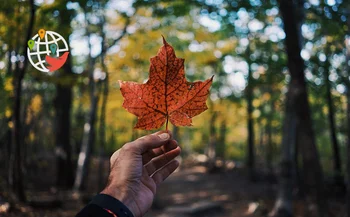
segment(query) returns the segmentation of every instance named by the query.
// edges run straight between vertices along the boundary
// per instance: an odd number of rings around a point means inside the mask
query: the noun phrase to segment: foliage
[[[34,29],[46,28],[60,33],[69,43],[71,50],[73,75],[66,75],[60,71],[51,76],[38,72],[30,65],[22,87],[25,93],[22,97],[24,104],[22,114],[26,130],[26,144],[30,147],[36,146],[40,150],[53,153],[55,144],[49,138],[53,137],[55,131],[53,121],[54,112],[53,103],[57,84],[67,85],[73,88],[73,107],[71,115],[74,158],[81,142],[85,114],[89,111],[88,74],[89,55],[96,59],[95,74],[108,73],[110,90],[106,113],[106,129],[107,152],[112,152],[125,143],[146,133],[132,130],[137,119],[122,109],[123,99],[119,90],[118,80],[130,80],[142,83],[147,80],[148,62],[162,42],[161,35],[165,36],[180,56],[186,59],[185,66],[187,80],[201,80],[215,74],[208,103],[209,111],[193,119],[193,128],[179,129],[179,137],[183,146],[192,151],[205,153],[211,136],[216,138],[218,149],[228,159],[243,159],[247,137],[246,90],[249,69],[252,73],[254,129],[256,133],[255,142],[259,147],[257,152],[259,160],[265,160],[265,148],[268,141],[266,131],[271,124],[272,140],[274,148],[274,164],[278,163],[278,150],[281,139],[281,130],[284,108],[284,96],[289,78],[287,74],[285,49],[283,43],[285,35],[282,29],[282,22],[276,1],[203,1],[199,0],[183,1],[94,1],[88,0],[68,1],[36,1],[37,15]],[[346,112],[345,85],[346,78],[345,49],[344,41],[349,30],[346,23],[348,2],[341,1],[305,1],[305,23],[302,27],[302,32],[305,39],[302,54],[307,66],[305,73],[317,141],[324,166],[328,165],[332,157],[329,135],[325,94],[326,77],[323,72],[328,71],[335,111],[336,125],[342,153],[344,154],[347,128],[345,121]],[[16,64],[22,64],[24,56],[16,56],[23,48],[22,36],[26,29],[24,20],[28,19],[28,10],[27,1],[6,0],[0,7],[0,125],[6,132],[11,126],[11,108],[13,92],[11,68]],[[102,33],[106,35],[107,52],[104,61],[100,60]],[[213,123],[215,135],[211,135],[208,123],[214,113],[218,114]],[[127,23],[126,34],[117,44],[113,43],[123,30]],[[88,39],[92,45],[92,53],[88,51]],[[102,19],[105,15],[105,23],[101,29]],[[4,137],[0,132],[0,141]],[[103,64],[107,67],[104,71]]]

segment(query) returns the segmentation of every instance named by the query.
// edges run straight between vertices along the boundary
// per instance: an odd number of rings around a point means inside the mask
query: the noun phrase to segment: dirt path
[[[249,181],[244,173],[244,169],[235,169],[213,173],[207,173],[205,167],[196,165],[188,168],[183,168],[172,175],[162,184],[158,190],[154,203],[151,209],[145,217],[213,217],[265,217],[272,208],[275,200],[277,185],[262,181],[253,182]],[[39,188],[36,186],[27,191],[28,199],[32,200],[47,201],[57,200],[59,204],[58,208],[47,207],[46,209],[40,208],[35,208],[25,205],[16,205],[11,207],[11,212],[5,214],[0,212],[0,217],[72,217],[89,201],[75,198],[70,191],[53,191],[49,192],[44,189],[50,189],[51,184]],[[344,202],[332,199],[330,201],[330,207],[335,216],[342,216],[345,212]],[[300,217],[304,213],[311,213],[305,210],[305,202],[299,200],[294,202],[295,217]],[[93,195],[97,191],[96,180],[96,176],[92,176],[95,178],[89,181],[89,195]],[[6,192],[0,192],[0,197],[6,198]],[[31,184],[39,185],[41,178]],[[313,213],[314,206],[307,207]],[[109,164],[106,160],[106,172]],[[304,216],[313,217],[309,214]]]
[[[269,205],[267,201],[273,201],[274,195],[274,191],[271,186],[263,182],[252,183],[248,181],[246,177],[241,170],[236,170],[214,173],[206,173],[205,167],[201,166],[194,166],[194,167],[182,169],[175,173],[164,182],[158,190],[154,204],[151,209],[146,215],[146,217],[177,217],[198,216],[225,217],[230,216],[234,217],[247,216],[261,216]],[[56,195],[59,200],[64,201],[60,208],[39,209],[26,206],[16,206],[13,212],[0,215],[5,217],[20,216],[43,217],[47,216],[54,217],[59,216],[64,217],[73,216],[85,205],[81,201],[74,199],[70,192],[61,192]],[[45,195],[51,197],[53,193],[45,192],[36,192],[31,196],[39,198],[45,198]]]
[[[267,213],[267,207],[271,207],[275,194],[274,187],[263,182],[253,182],[248,181],[245,175],[239,170],[235,170],[226,172],[210,173],[206,173],[205,167],[200,166],[196,166],[191,168],[185,169],[172,175],[169,179],[164,182],[157,193],[155,204],[151,211],[145,217],[192,216],[212,216],[219,217],[230,216],[234,217],[247,216],[260,216]],[[195,206],[191,211],[190,206]]]

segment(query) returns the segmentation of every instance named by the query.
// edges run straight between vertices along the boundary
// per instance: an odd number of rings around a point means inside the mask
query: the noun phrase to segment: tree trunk
[[[72,153],[70,139],[71,139],[70,135],[71,129],[70,119],[72,100],[72,92],[70,84],[60,84],[60,83],[56,85],[56,96],[55,100],[56,118],[55,126],[56,132],[56,148],[55,152],[56,156],[56,164],[57,168],[56,185],[58,187],[62,187],[71,188],[74,182],[73,170],[72,163]],[[63,76],[66,75],[72,74],[71,67],[71,57],[69,56],[67,61],[63,68]]]
[[[272,178],[273,172],[273,164],[272,166],[273,160],[273,147],[272,126],[272,122],[274,117],[275,109],[275,101],[273,97],[273,89],[272,84],[273,86],[273,81],[274,71],[270,71],[267,75],[267,81],[269,85],[268,90],[269,96],[270,94],[270,99],[268,103],[269,109],[269,113],[267,114],[266,133],[266,144],[265,155],[267,170],[267,174],[269,179]]]
[[[14,95],[13,110],[12,121],[13,125],[12,130],[12,137],[11,139],[12,143],[10,159],[9,166],[9,182],[13,196],[17,199],[21,201],[26,201],[24,190],[22,172],[23,174],[23,166],[21,154],[22,145],[20,112],[21,110],[22,81],[24,77],[26,70],[28,62],[27,53],[27,41],[31,38],[32,30],[34,25],[35,17],[35,9],[34,0],[30,0],[30,15],[28,28],[27,33],[22,49],[24,50],[23,55],[25,58],[22,68],[19,68],[19,64],[16,64],[16,68],[14,71],[13,81],[14,91]]]
[[[347,124],[348,128],[347,133],[347,179],[346,183],[347,187],[347,216],[350,217],[350,84],[348,84],[347,87]],[[349,55],[350,56],[349,54],[348,54],[348,61],[350,61]],[[349,53],[349,47],[348,49],[348,53]]]
[[[348,128],[347,133],[347,179],[346,183],[347,189],[347,197],[346,195],[347,201],[347,216],[350,217],[350,129],[349,131],[350,127],[350,85],[348,85],[347,88],[347,124]],[[348,58],[348,61],[350,61],[350,58]],[[349,54],[347,55],[350,56]],[[349,51],[347,52],[349,53]]]
[[[72,144],[73,156],[78,155],[79,155],[80,149],[82,143],[84,131],[83,128],[85,122],[86,116],[86,114],[84,114],[83,107],[83,99],[84,89],[83,85],[85,84],[81,84],[76,88],[78,89],[75,96],[77,98],[79,98],[77,108],[75,113],[76,113],[73,118],[75,119],[76,125],[72,127],[74,128],[81,129],[80,131],[79,129],[79,133],[76,133],[74,143]]]
[[[88,68],[89,76],[90,98],[90,111],[88,116],[87,121],[84,126],[84,131],[82,144],[80,153],[78,159],[78,166],[74,186],[74,190],[78,191],[83,189],[85,180],[88,175],[88,170],[92,146],[94,142],[95,132],[95,122],[96,118],[97,108],[99,97],[97,85],[98,83],[94,81],[93,75],[94,71],[95,62],[98,57],[102,57],[102,61],[104,61],[104,56],[107,50],[112,46],[118,43],[127,33],[127,28],[131,22],[128,16],[121,34],[120,34],[109,46],[105,40],[105,34],[104,36],[103,26],[105,22],[105,16],[104,18],[105,11],[103,11],[104,6],[100,5],[101,7],[101,21],[99,25],[102,31],[101,33],[103,38],[101,54],[93,58],[92,59],[92,54],[90,38],[90,32],[88,28],[89,24],[87,17],[87,12],[84,8],[87,35],[89,39],[89,64]],[[104,67],[104,63],[102,63],[103,68]]]
[[[106,126],[105,122],[106,116],[106,107],[108,99],[109,87],[108,89],[109,82],[108,78],[108,74],[105,70],[106,75],[105,79],[101,85],[103,87],[102,98],[102,104],[100,114],[100,118],[99,141],[99,169],[99,182],[98,180],[99,191],[102,190],[104,184],[105,184],[103,180],[103,161],[106,143]]]
[[[101,63],[102,69],[103,71],[106,75],[105,79],[101,82],[101,88],[103,88],[102,95],[102,104],[100,114],[100,122],[99,120],[100,125],[99,140],[100,138],[99,147],[100,145],[99,156],[99,179],[98,183],[99,191],[103,189],[104,185],[105,185],[103,177],[103,171],[104,154],[106,146],[106,109],[108,100],[109,88],[109,76],[106,65],[105,64],[105,54],[106,50],[105,41],[105,36],[103,28],[105,22],[105,20],[103,16],[103,22],[101,22],[100,27],[102,35],[102,39],[101,46],[103,48],[101,52]]]
[[[208,154],[208,169],[209,171],[213,171],[215,169],[216,153],[216,135],[215,124],[217,116],[217,114],[215,111],[211,111],[211,116],[209,126],[209,135]]]
[[[253,81],[252,77],[252,73],[250,65],[250,61],[248,60],[247,59],[248,67],[248,83],[246,89],[247,110],[247,128],[248,132],[247,145],[247,164],[246,162],[249,172],[249,176],[251,180],[255,180],[255,163],[254,142],[254,138],[255,138],[254,134],[254,130],[253,115],[252,116],[253,110],[253,103],[252,105],[253,98],[252,81]],[[247,58],[249,59],[250,49],[248,45],[247,50],[247,55],[248,53]]]
[[[256,157],[257,158],[259,162],[260,158],[260,157],[264,151],[265,146],[264,144],[266,143],[265,132],[265,127],[264,125],[260,120],[257,125],[258,125],[259,133],[259,139],[258,148],[257,146],[255,151]],[[262,107],[258,108],[261,109],[262,109]]]
[[[298,23],[297,14],[301,12],[297,10],[296,5],[294,1],[286,0],[280,0],[280,9],[284,23],[284,30],[286,34],[286,38],[285,41],[288,59],[288,66],[291,77],[291,86],[295,95],[295,100],[294,109],[296,113],[297,123],[297,130],[298,134],[297,143],[299,145],[302,156],[305,175],[305,182],[309,190],[308,195],[315,195],[317,199],[318,211],[318,216],[328,216],[328,209],[326,199],[324,193],[324,185],[322,169],[320,164],[319,157],[315,142],[314,132],[312,128],[312,123],[308,100],[307,95],[306,84],[304,76],[304,63],[300,55],[301,49],[301,36],[300,23]],[[298,1],[299,5],[302,1]]]
[[[90,157],[95,137],[95,125],[97,109],[99,97],[98,92],[97,84],[94,80],[94,68],[96,59],[92,57],[91,51],[92,53],[90,38],[91,35],[88,29],[89,23],[86,17],[88,12],[85,12],[85,17],[87,25],[86,32],[87,30],[87,34],[89,41],[89,57],[88,64],[89,84],[90,106],[90,110],[86,119],[86,123],[84,125],[84,130],[82,143],[78,159],[77,169],[75,179],[73,190],[77,192],[83,190],[88,176],[88,171],[90,163]]]
[[[347,201],[347,216],[350,217],[350,83],[348,79],[350,75],[350,64],[349,66],[350,58],[350,43],[349,38],[346,42],[346,68],[347,72],[346,75],[348,75],[344,78],[345,82],[346,87],[347,85],[347,90],[346,94],[347,98],[347,128],[348,126],[347,133],[347,177],[346,181],[347,197],[346,195]],[[349,16],[347,21],[348,31],[348,35],[350,35],[350,18]],[[349,10],[350,12],[350,8],[349,6]]]
[[[274,110],[274,101],[273,103],[272,98],[271,96],[270,106],[270,113],[268,114],[266,127],[266,131],[267,137],[265,153],[266,155],[266,163],[268,176],[271,176],[273,172],[272,163],[273,153],[272,128],[272,122]]]
[[[225,146],[226,140],[227,126],[226,119],[224,119],[221,121],[220,128],[220,132],[217,147],[217,156],[223,159],[225,159]]]
[[[72,67],[72,56],[69,54],[67,61],[63,66],[63,68],[56,73],[60,80],[56,85],[55,110],[56,111],[55,118],[56,142],[56,148],[55,152],[56,156],[56,165],[57,169],[56,174],[56,186],[59,187],[71,188],[74,183],[74,172],[72,158],[74,152],[73,151],[71,140],[71,115],[73,94],[72,89],[72,79],[73,74]],[[68,38],[72,33],[72,29],[70,24],[72,20],[72,11],[66,8],[66,2],[60,2],[57,7],[62,7],[61,13],[66,15],[64,16],[59,16],[58,21],[60,25],[59,29],[60,33],[65,35]]]
[[[88,114],[86,123],[84,125],[84,131],[82,144],[78,159],[78,163],[77,168],[74,185],[74,191],[80,191],[84,189],[85,185],[88,175],[88,170],[90,163],[90,157],[95,137],[95,127],[97,108],[99,98],[98,93],[96,86],[97,85],[93,78],[93,71],[94,61],[90,61],[89,71],[90,101],[90,110]]]
[[[331,85],[329,79],[329,61],[327,58],[326,66],[324,71],[326,90],[326,95],[328,110],[328,117],[330,128],[331,139],[333,154],[333,168],[335,173],[334,178],[335,183],[339,184],[343,183],[341,164],[341,159],[339,151],[339,146],[336,134],[336,128],[334,116],[333,102],[331,92]]]
[[[282,152],[281,167],[281,171],[279,183],[279,190],[278,197],[276,201],[274,209],[271,214],[272,216],[277,217],[293,217],[293,207],[292,203],[293,199],[293,189],[295,177],[294,158],[294,154],[296,142],[296,123],[297,117],[295,111],[296,101],[297,93],[296,87],[292,84],[290,84],[286,99],[286,105],[285,118],[283,126],[283,137],[281,150]]]
[[[302,165],[300,162],[300,147],[298,146],[302,145],[297,143],[295,146],[294,158],[295,168],[295,175],[298,189],[297,196],[300,198],[305,198],[305,186],[303,180],[303,170]],[[296,137],[298,138],[298,130],[296,133]]]

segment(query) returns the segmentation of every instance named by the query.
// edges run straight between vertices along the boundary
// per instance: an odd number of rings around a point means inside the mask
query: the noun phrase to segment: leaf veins
[[[138,121],[135,128],[148,130],[160,128],[166,121],[166,130],[168,127],[168,120],[176,126],[192,126],[192,117],[201,113],[207,109],[206,101],[213,78],[213,76],[205,81],[188,82],[185,77],[184,66],[184,59],[176,57],[173,47],[167,43],[163,36],[163,45],[159,50],[157,56],[150,58],[151,63],[148,81],[144,84],[140,84],[133,82],[119,81],[121,92],[124,98],[123,107],[128,111],[138,117]]]

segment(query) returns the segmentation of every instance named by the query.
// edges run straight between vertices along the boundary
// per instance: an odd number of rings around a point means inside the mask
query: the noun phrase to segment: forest
[[[75,216],[107,183],[110,156],[125,144],[142,136],[165,128],[150,131],[134,129],[138,118],[122,108],[123,100],[118,80],[144,83],[149,79],[150,60],[163,44],[162,36],[173,46],[177,57],[185,59],[184,64],[186,79],[191,82],[207,79],[214,75],[207,102],[208,110],[194,118],[192,127],[178,127],[169,123],[169,129],[181,147],[180,166],[159,188],[152,206],[146,217],[200,216],[235,217],[247,216],[254,217],[350,217],[350,1],[345,0],[71,0],[3,0],[0,4],[0,216],[40,216],[61,217]],[[40,52],[32,54],[36,49],[51,49],[51,53],[61,52],[65,44],[69,53],[63,67],[51,73],[41,61]],[[54,41],[57,34],[68,43],[52,47],[44,43],[33,50],[32,45],[45,38],[40,34],[43,29]]]

